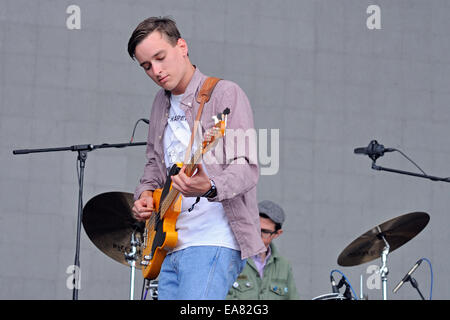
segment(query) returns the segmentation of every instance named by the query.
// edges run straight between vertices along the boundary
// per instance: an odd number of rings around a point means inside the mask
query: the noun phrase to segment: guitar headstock
[[[211,128],[206,131],[204,137],[202,144],[202,153],[206,153],[217,144],[218,140],[225,136],[225,131],[227,123],[227,117],[230,112],[230,108],[226,108],[223,112],[216,115],[212,117],[214,119],[215,125]]]

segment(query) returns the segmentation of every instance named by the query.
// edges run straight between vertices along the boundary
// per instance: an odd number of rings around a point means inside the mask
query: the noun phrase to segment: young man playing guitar
[[[226,119],[227,135],[222,138],[223,144],[207,154],[209,161],[200,161],[192,174],[184,164],[177,174],[167,176],[167,172],[175,164],[189,159],[186,153],[193,154],[199,146],[198,136],[191,140],[199,107],[198,94],[207,78],[190,62],[187,43],[181,36],[174,21],[168,18],[151,17],[141,22],[131,35],[128,45],[129,55],[137,61],[151,79],[162,88],[156,95],[151,111],[146,153],[147,159],[142,176],[135,192],[135,202],[132,210],[137,220],[147,221],[158,212],[160,204],[155,198],[156,190],[163,188],[167,179],[171,179],[171,190],[179,192],[182,196],[180,212],[176,220],[176,243],[163,249],[165,257],[159,271],[158,299],[224,299],[229,289],[244,267],[247,258],[266,250],[261,239],[256,193],[256,186],[259,174],[258,162],[251,158],[256,145],[252,136],[227,134],[228,132],[248,132],[254,129],[252,110],[246,95],[239,86],[230,81],[222,80],[217,83],[209,100],[204,105],[199,128],[203,132],[214,125],[213,117],[227,109],[229,113]],[[247,144],[236,139],[249,139]],[[242,142],[246,148],[235,147]],[[165,233],[161,232],[154,237],[162,237]]]

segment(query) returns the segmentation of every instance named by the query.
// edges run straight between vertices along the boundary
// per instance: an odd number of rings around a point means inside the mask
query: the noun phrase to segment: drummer
[[[281,256],[272,241],[277,238],[283,233],[282,226],[285,220],[285,215],[283,209],[273,201],[265,200],[258,204],[260,218],[261,232],[261,238],[266,247],[266,251],[259,255],[247,259],[246,265],[227,295],[227,299],[250,300],[298,300],[299,298],[294,279],[291,266],[287,260]]]

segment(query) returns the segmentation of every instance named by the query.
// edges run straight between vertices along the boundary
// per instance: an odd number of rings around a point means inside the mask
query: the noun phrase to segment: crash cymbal
[[[83,218],[82,220],[83,226],[89,238],[95,245],[99,249],[108,256],[117,261],[125,265],[129,266],[124,253],[129,253],[131,248],[131,236],[134,230],[136,238],[141,244],[143,239],[142,235],[144,227],[143,223],[137,221],[133,216],[131,209],[134,203],[133,194],[122,192],[107,192],[96,196],[88,201],[83,210]],[[136,257],[136,268],[141,268],[139,261],[141,261],[141,250],[138,245]]]
[[[373,228],[360,236],[346,247],[339,256],[337,261],[340,266],[353,266],[365,263],[380,257],[385,245],[382,234],[390,246],[389,253],[398,248],[410,240],[423,230],[430,220],[430,216],[426,213],[422,212],[412,212],[395,218],[385,222]]]

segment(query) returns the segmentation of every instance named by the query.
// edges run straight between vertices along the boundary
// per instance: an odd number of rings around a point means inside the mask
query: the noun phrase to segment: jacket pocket
[[[258,299],[257,293],[257,289],[254,284],[250,281],[246,280],[238,280],[233,283],[231,290],[230,288],[231,298],[234,299],[245,300]]]
[[[287,283],[284,281],[274,281],[270,284],[269,291],[272,295],[274,299],[287,299],[288,297],[289,291]]]

